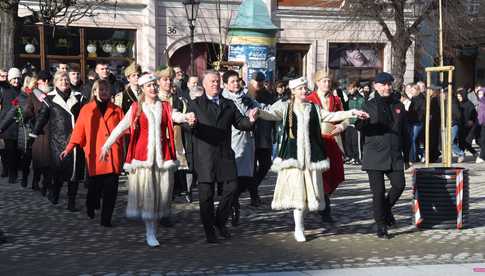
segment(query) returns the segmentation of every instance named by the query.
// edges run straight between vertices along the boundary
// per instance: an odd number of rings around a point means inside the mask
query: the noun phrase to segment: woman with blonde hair
[[[173,181],[173,173],[178,165],[175,153],[173,123],[187,122],[191,124],[195,123],[194,113],[184,114],[173,110],[168,102],[160,101],[157,94],[157,78],[152,74],[146,74],[139,78],[139,85],[142,91],[139,101],[131,106],[125,116],[112,132],[102,148],[100,156],[101,162],[107,160],[111,148],[125,131],[129,129],[130,135],[130,142],[126,159],[124,169],[130,172],[128,179],[128,203],[126,212],[128,217],[142,219],[145,223],[147,244],[151,247],[160,246],[156,236],[158,221],[170,211],[170,205],[172,197]]]
[[[123,118],[123,113],[122,109],[111,102],[111,92],[110,83],[106,80],[99,79],[94,82],[91,95],[91,101],[84,105],[77,120],[68,144],[63,152],[59,156],[62,161],[75,147],[79,147],[83,149],[88,170],[88,190],[86,202],[87,214],[92,220],[95,215],[95,210],[100,201],[102,195],[101,225],[105,227],[112,227],[111,221],[112,215],[115,205],[118,188],[118,176],[121,171],[121,141],[115,142],[105,160],[101,162],[99,161],[103,146],[110,134]]]

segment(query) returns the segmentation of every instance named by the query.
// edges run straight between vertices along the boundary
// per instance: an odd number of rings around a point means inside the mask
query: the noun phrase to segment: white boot
[[[303,221],[304,211],[302,211],[304,210],[294,209],[293,214],[294,212],[294,217],[295,227],[294,236],[297,242],[305,242],[306,240],[304,233],[304,225]]]
[[[156,237],[157,229],[157,225],[156,221],[152,220],[148,220],[150,221],[145,221],[146,229],[146,238],[147,244],[151,247],[157,247],[160,245]]]

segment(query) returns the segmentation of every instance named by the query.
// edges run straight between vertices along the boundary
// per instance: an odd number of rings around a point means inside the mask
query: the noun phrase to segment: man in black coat
[[[231,238],[225,224],[232,210],[232,206],[237,188],[237,179],[235,155],[231,147],[231,140],[232,126],[242,130],[249,130],[253,127],[252,122],[255,117],[255,110],[251,110],[249,119],[241,114],[233,102],[220,96],[220,75],[216,72],[211,71],[206,73],[203,82],[205,94],[195,99],[189,103],[188,112],[194,112],[198,123],[192,128],[193,140],[194,168],[197,173],[199,182],[199,191],[200,213],[208,243],[217,243],[214,226],[216,227],[220,235],[225,238]],[[214,189],[217,182],[224,182],[222,198],[215,213],[214,207]]]
[[[362,170],[367,171],[371,190],[373,195],[373,206],[374,216],[377,226],[377,236],[380,238],[389,239],[390,237],[387,231],[387,227],[395,224],[395,220],[392,214],[391,209],[403,192],[405,185],[404,169],[409,160],[409,138],[408,125],[404,105],[398,100],[391,96],[393,77],[387,73],[381,73],[376,76],[374,86],[376,91],[374,97],[363,104],[362,110],[369,114],[369,119],[356,121],[356,126],[362,133],[365,138],[365,143],[363,149]],[[384,174],[390,179],[391,188],[386,197],[385,193]]]
[[[47,125],[49,133],[49,148],[51,152],[51,162],[50,167],[53,178],[53,185],[49,189],[49,193],[48,198],[54,205],[58,203],[60,191],[64,182],[68,182],[68,205],[67,209],[73,212],[78,211],[75,206],[75,199],[78,188],[78,182],[84,175],[84,159],[82,150],[77,148],[65,158],[61,160],[59,157],[60,153],[64,151],[69,141],[76,120],[84,103],[82,94],[78,92],[72,92],[70,89],[70,83],[67,73],[63,72],[57,72],[54,77],[55,92],[44,99],[46,103],[38,113],[31,135],[34,138],[43,133],[44,126]]]

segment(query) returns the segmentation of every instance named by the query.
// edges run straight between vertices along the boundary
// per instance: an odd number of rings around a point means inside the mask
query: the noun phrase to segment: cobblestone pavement
[[[358,167],[346,167],[346,182],[339,187],[333,198],[334,217],[339,221],[335,225],[322,224],[316,214],[308,214],[305,221],[308,243],[295,243],[292,233],[292,217],[289,211],[271,211],[270,204],[276,175],[269,175],[261,188],[264,205],[258,208],[251,207],[247,198],[242,199],[241,226],[230,228],[234,237],[219,244],[206,244],[199,218],[198,203],[186,204],[181,197],[176,199],[174,206],[176,225],[172,228],[160,228],[158,236],[161,244],[159,248],[151,249],[145,244],[144,226],[141,222],[124,219],[124,209],[126,205],[127,189],[125,184],[121,184],[112,228],[102,228],[97,220],[88,220],[84,209],[78,213],[71,213],[66,210],[65,186],[59,206],[53,206],[37,192],[23,188],[18,184],[7,184],[5,178],[0,179],[0,228],[6,232],[9,242],[0,246],[0,275],[96,275],[219,274],[228,273],[245,274],[257,272],[300,271],[334,268],[354,268],[358,267],[485,262],[485,214],[485,165],[470,163],[463,165],[470,170],[470,210],[468,227],[463,230],[417,230],[412,226],[411,213],[411,180],[408,174],[406,190],[394,209],[398,225],[390,231],[394,238],[387,241],[377,239],[371,215],[371,200],[367,177]],[[86,191],[80,186],[79,202],[83,203]]]

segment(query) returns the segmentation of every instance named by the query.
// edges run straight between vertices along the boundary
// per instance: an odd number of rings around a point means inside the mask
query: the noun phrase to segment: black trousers
[[[5,150],[6,152],[8,173],[10,177],[10,178],[15,179],[17,178],[17,174],[19,161],[19,151],[17,145],[17,140],[9,139],[5,139]]]
[[[214,205],[214,200],[215,186],[217,182],[199,182],[199,199],[201,220],[207,237],[213,236],[214,226],[225,226],[228,218],[231,215],[233,202],[238,188],[236,179],[223,182],[223,194],[216,211]]]
[[[251,189],[256,189],[256,194],[257,192],[257,188],[263,180],[267,174],[271,167],[272,163],[272,148],[256,148],[255,153],[255,172],[254,176],[255,180],[255,187]]]
[[[8,166],[6,149],[1,149],[0,151],[0,155],[2,167],[2,174],[8,174]]]
[[[53,182],[50,189],[49,190],[49,198],[53,202],[58,202],[62,186],[65,181],[63,177],[59,177],[57,172],[51,172],[53,175]],[[74,201],[76,197],[78,189],[79,183],[78,181],[67,181],[68,187],[67,195],[69,201]]]
[[[22,178],[27,178],[29,174],[30,170],[30,166],[32,159],[32,150],[28,148],[26,152],[19,151],[20,155],[19,165],[22,172]]]
[[[476,155],[476,151],[472,146],[470,142],[474,139],[469,139],[474,136],[475,132],[473,128],[471,127],[464,126],[460,125],[459,132],[459,138],[458,136],[459,145],[460,149],[464,151],[467,150],[474,155],[475,153]]]
[[[360,158],[361,153],[360,148],[361,150],[361,143],[360,134],[358,130],[352,125],[351,125],[346,128],[345,133],[345,150],[346,156],[355,160],[356,161],[360,161],[361,157]]]
[[[405,187],[405,182],[404,171],[375,171],[371,170],[367,171],[369,179],[370,187],[372,192],[373,200],[373,210],[375,222],[379,225],[385,225],[386,217],[390,211],[401,195]],[[384,179],[384,174],[390,179],[391,188],[386,196],[386,191]]]
[[[86,201],[86,205],[88,212],[97,209],[102,197],[101,222],[107,224],[111,223],[112,216],[116,201],[118,190],[118,183],[119,183],[117,174],[105,174],[103,175],[89,176],[87,181],[88,187],[88,191]]]

